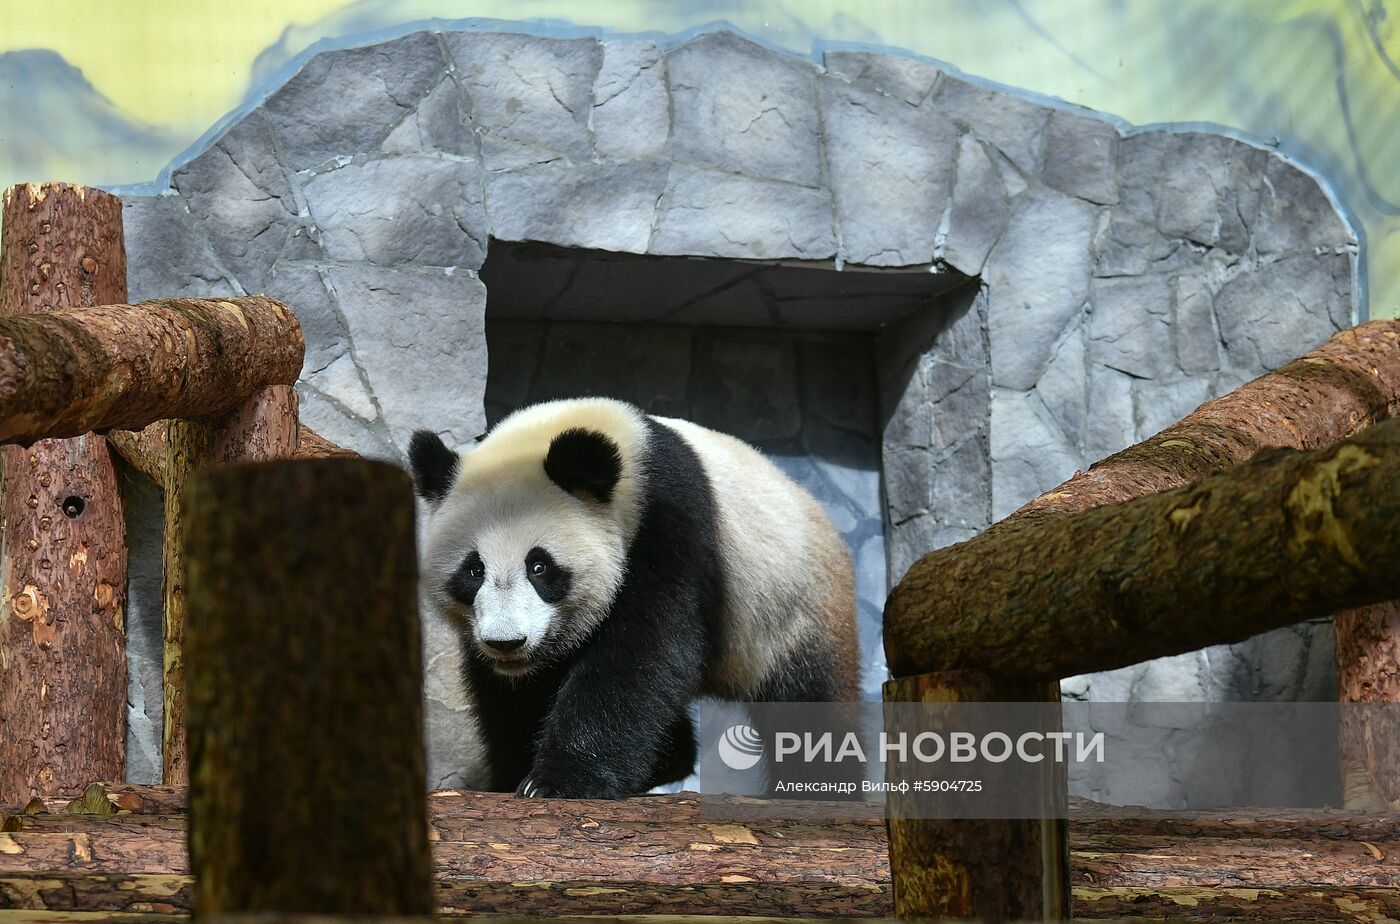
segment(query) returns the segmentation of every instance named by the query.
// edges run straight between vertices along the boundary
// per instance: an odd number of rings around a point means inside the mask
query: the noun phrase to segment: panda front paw
[[[593,773],[583,772],[554,773],[538,768],[525,777],[516,789],[515,796],[523,798],[619,799],[624,798],[630,793]]]

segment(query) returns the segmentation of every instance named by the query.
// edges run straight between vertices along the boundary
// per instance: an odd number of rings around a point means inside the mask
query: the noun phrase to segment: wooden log
[[[158,421],[138,431],[112,430],[106,434],[108,441],[131,466],[163,489],[166,483],[166,435],[169,421]],[[334,443],[317,433],[305,424],[299,422],[296,449],[291,457],[301,459],[328,458],[332,457],[359,458],[358,454]]]
[[[1400,420],[1389,420],[1326,449],[1303,453],[1280,449],[1192,486],[1061,518],[1021,519],[1014,530],[996,530],[922,558],[892,593],[885,609],[886,647],[896,674],[918,669],[976,669],[1049,679],[1108,669],[1217,644],[1236,642],[1263,631],[1400,596],[1400,510],[1383,500],[1400,496]]]
[[[326,459],[221,466],[199,474],[187,491],[186,514],[190,755],[190,856],[196,880],[195,909],[201,915],[254,910],[371,914],[428,914],[432,907],[425,796],[420,634],[417,605],[413,494],[407,474],[395,466],[362,460]]]
[[[438,906],[443,914],[674,914],[888,916],[893,910],[884,828],[865,822],[846,825],[841,844],[809,820],[771,820],[738,825],[703,821],[692,796],[558,804],[494,794],[438,793],[433,821],[438,832],[476,830],[474,839],[433,841]],[[1248,809],[1235,812],[1164,812],[1075,803],[1070,829],[1074,913],[1080,918],[1112,914],[1214,921],[1218,916],[1313,921],[1378,921],[1400,915],[1400,889],[1395,888],[1400,816],[1349,816],[1329,811]],[[178,820],[113,816],[54,816],[71,830],[29,829],[0,837],[0,909],[189,911],[193,898]]]
[[[124,520],[114,467],[104,438],[83,434],[75,439],[40,441],[28,447],[0,446],[0,695],[0,805],[70,790],[92,779],[118,777],[125,772],[126,667],[124,621],[127,569]],[[3,332],[9,326],[42,327],[56,310],[70,316],[127,297],[120,200],[99,190],[55,183],[11,187],[4,196],[0,251],[0,396],[0,417],[11,420],[25,411],[10,404],[10,379],[28,372],[10,365],[16,357]]]
[[[1391,601],[1336,614],[1334,619],[1339,699],[1341,703],[1340,758],[1344,805],[1355,812],[1400,811],[1400,602]]]
[[[273,385],[264,389],[216,423],[182,420],[166,421],[166,432],[162,442],[165,452],[163,571],[163,692],[162,779],[167,785],[188,782],[188,752],[184,658],[185,594],[185,546],[184,499],[190,479],[197,472],[212,465],[286,458],[295,454],[298,433],[297,394],[290,385]]]
[[[169,418],[212,420],[230,413],[269,385],[294,385],[301,368],[304,346],[299,323],[291,310],[263,295],[223,299],[160,299],[136,305],[107,304],[83,311],[64,310],[38,317],[0,318],[0,443],[25,443],[48,437],[76,436],[94,430],[142,428],[154,421]]]
[[[900,917],[968,917],[984,921],[1041,920],[1068,920],[1070,911],[1066,778],[1064,764],[1048,760],[1040,764],[1043,810],[1038,818],[966,818],[928,817],[927,800],[915,792],[892,792],[887,796],[889,857],[893,877],[895,913]],[[887,704],[940,703],[1059,703],[1059,681],[1024,681],[967,671],[891,679],[884,684],[884,699]],[[887,731],[917,733],[936,729],[930,710],[917,710],[918,717],[887,709]],[[906,782],[897,761],[888,763],[889,783]],[[919,727],[903,729],[902,719]]]

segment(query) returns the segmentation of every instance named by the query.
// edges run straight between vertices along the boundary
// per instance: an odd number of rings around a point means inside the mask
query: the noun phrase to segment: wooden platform
[[[431,794],[430,809],[440,911],[445,915],[670,915],[887,917],[893,910],[883,821],[871,811],[850,812],[839,822],[814,820],[832,816],[828,807],[805,804],[784,820],[716,821],[702,815],[695,797],[686,794],[606,802],[519,800],[502,795],[445,791]],[[1400,815],[1355,816],[1326,812],[1156,813],[1077,803],[1071,824],[1074,912],[1081,919],[1400,921]],[[162,916],[188,913],[190,900],[182,790],[163,787],[110,786],[106,793],[114,815],[60,814],[57,801],[7,818],[0,833],[0,908],[38,912],[123,912]]]

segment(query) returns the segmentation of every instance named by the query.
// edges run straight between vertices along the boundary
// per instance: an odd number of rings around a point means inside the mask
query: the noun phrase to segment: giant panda
[[[617,399],[583,398],[545,402],[518,410],[499,422],[478,444],[458,454],[430,430],[413,434],[409,456],[416,489],[428,509],[422,571],[427,597],[462,635],[464,680],[473,701],[492,789],[529,797],[619,798],[684,778],[693,771],[697,747],[687,705],[701,695],[751,702],[844,701],[856,699],[859,680],[853,568],[845,542],[814,499],[753,447],[733,437],[678,419],[656,417]]]

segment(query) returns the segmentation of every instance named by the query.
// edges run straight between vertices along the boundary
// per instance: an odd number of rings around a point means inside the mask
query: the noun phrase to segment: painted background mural
[[[834,46],[906,49],[980,78],[1053,96],[1145,125],[1168,122],[1222,126],[1277,147],[1323,176],[1363,234],[1370,317],[1400,317],[1400,36],[1400,2],[1393,0],[776,0],[240,0],[235,4],[206,0],[60,0],[38,12],[30,2],[2,0],[0,15],[0,183],[57,178],[109,187],[147,182],[223,120],[279,85],[312,52],[464,20],[532,21],[543,34],[675,34],[724,22],[775,46],[807,55]]]

